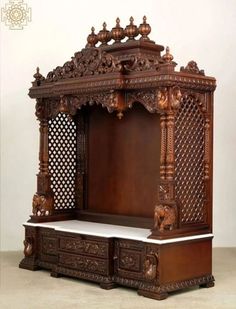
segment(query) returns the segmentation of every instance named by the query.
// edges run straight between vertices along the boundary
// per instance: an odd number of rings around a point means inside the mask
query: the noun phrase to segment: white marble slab
[[[24,225],[29,226],[52,228],[58,231],[69,232],[73,233],[84,234],[94,236],[105,237],[109,238],[114,237],[127,239],[140,241],[157,244],[164,244],[185,241],[204,238],[212,237],[214,235],[210,233],[191,236],[174,238],[162,240],[156,240],[147,238],[151,233],[149,229],[137,228],[108,224],[89,222],[85,221],[73,220],[69,220],[65,221],[61,221],[40,223],[24,223]]]

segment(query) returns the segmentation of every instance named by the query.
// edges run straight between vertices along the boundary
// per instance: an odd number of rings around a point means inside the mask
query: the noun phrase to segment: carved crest
[[[75,77],[89,76],[93,75],[109,73],[114,72],[120,72],[123,66],[111,55],[107,53],[99,48],[90,48],[88,49],[83,49],[82,51],[75,53],[71,61],[67,61],[62,67],[60,66],[56,67],[54,70],[49,72],[46,79],[46,82],[50,82],[55,81],[62,79],[67,79]]]
[[[192,60],[193,61],[188,62],[187,66],[185,67],[182,66],[180,69],[181,72],[183,72],[191,74],[196,74],[205,75],[204,72],[204,70],[199,70],[198,66],[196,62]]]
[[[127,72],[134,71],[141,71],[154,70],[158,70],[159,66],[159,61],[156,59],[150,59],[146,57],[142,56],[143,57],[134,55],[133,54],[127,64],[124,65],[125,72],[126,70]]]

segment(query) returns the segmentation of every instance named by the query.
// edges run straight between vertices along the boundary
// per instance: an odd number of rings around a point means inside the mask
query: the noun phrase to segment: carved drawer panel
[[[57,253],[57,238],[53,237],[49,237],[46,236],[42,237],[42,253],[45,254],[52,255],[56,255]]]
[[[86,272],[89,272],[104,275],[109,275],[109,264],[108,260],[96,258],[94,258],[82,255],[77,255],[66,253],[59,253],[59,265],[62,266]]]
[[[143,275],[144,253],[144,245],[140,242],[136,242],[125,240],[118,240],[115,244],[115,257],[114,255],[115,263],[115,273],[119,276],[127,278],[138,279],[143,279]]]
[[[108,258],[109,250],[109,243],[107,242],[91,240],[87,239],[83,239],[81,235],[77,237],[60,237],[59,245],[60,251],[65,251],[79,254],[83,254],[96,257],[103,258]]]
[[[39,260],[45,262],[51,263],[55,263],[57,262],[58,246],[58,238],[57,238],[54,230],[52,229],[40,229],[39,246]]]

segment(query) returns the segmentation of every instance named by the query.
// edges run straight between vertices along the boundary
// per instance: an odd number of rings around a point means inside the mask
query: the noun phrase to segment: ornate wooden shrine
[[[204,71],[199,69],[195,61],[191,61],[178,71],[169,50],[149,39],[151,28],[145,17],[138,28],[131,16],[130,24],[123,29],[118,18],[115,27],[108,31],[104,22],[102,30],[96,35],[94,28],[87,39],[87,45],[62,66],[57,67],[43,78],[38,68],[28,96],[36,99],[36,115],[40,125],[39,172],[37,176],[37,191],[34,196],[31,219],[25,224],[24,257],[20,264],[21,268],[33,270],[43,268],[51,270],[52,276],[64,275],[99,282],[102,287],[108,289],[118,284],[136,288],[139,294],[157,299],[164,299],[172,291],[196,285],[210,287],[214,285],[212,272],[212,161],[213,121],[213,95],[216,85],[215,78],[205,76]]]

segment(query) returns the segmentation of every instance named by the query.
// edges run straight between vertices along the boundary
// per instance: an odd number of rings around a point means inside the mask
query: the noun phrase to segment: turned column
[[[49,193],[51,191],[50,186],[49,165],[48,141],[48,120],[46,119],[39,119],[40,123],[40,126],[39,130],[40,134],[39,155],[39,172],[37,176],[37,194],[41,195]]]
[[[36,105],[36,115],[39,122],[40,143],[39,144],[39,172],[37,175],[37,191],[33,198],[32,210],[33,214],[30,219],[37,222],[41,218],[47,216],[52,215],[53,211],[53,193],[50,184],[49,162],[48,129],[49,121],[47,115],[47,106],[46,102],[42,99],[38,99]]]
[[[152,234],[148,237],[151,238],[162,237],[170,233],[174,234],[174,230],[178,227],[178,211],[175,199],[175,185],[174,181],[175,163],[174,143],[175,133],[175,115],[181,103],[182,95],[179,87],[175,86],[159,90],[157,95],[158,101],[158,106],[161,111],[160,120],[160,177],[158,187],[158,194],[157,203],[154,209],[154,227],[152,230]]]

